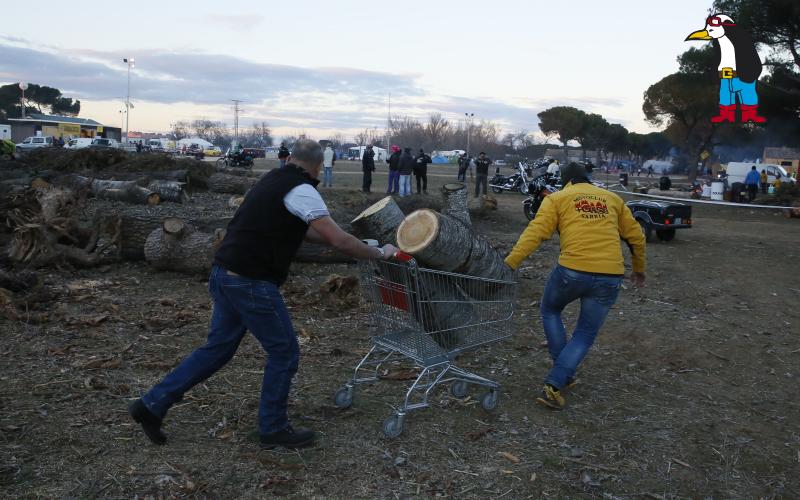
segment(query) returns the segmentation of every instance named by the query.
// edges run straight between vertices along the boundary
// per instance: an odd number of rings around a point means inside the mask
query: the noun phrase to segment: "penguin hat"
[[[740,105],[742,122],[765,123],[767,118],[758,115],[758,97],[756,89],[756,83],[762,71],[762,64],[751,36],[746,30],[736,24],[729,15],[718,13],[707,18],[705,28],[691,33],[684,41],[700,40],[712,42],[715,58],[715,63],[720,79],[719,115],[711,118],[711,123],[736,122],[735,114],[737,101]]]

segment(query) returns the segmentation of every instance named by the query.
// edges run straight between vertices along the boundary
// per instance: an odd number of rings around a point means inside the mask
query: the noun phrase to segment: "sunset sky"
[[[477,1],[327,2],[303,0],[277,3],[234,0],[215,2],[200,0],[192,2],[139,2],[123,4],[125,9],[99,4],[68,8],[61,2],[39,1],[34,16],[29,3],[15,2],[3,6],[5,22],[0,39],[0,84],[24,81],[57,87],[67,96],[82,100],[81,115],[118,127],[126,91],[126,56],[137,60],[131,75],[131,130],[150,131],[169,130],[171,122],[204,118],[232,123],[231,98],[244,100],[241,126],[267,120],[278,137],[304,131],[320,139],[338,130],[348,136],[366,127],[385,127],[389,94],[394,114],[424,118],[429,112],[442,112],[454,121],[471,111],[477,118],[495,121],[506,131],[538,130],[537,112],[555,105],[570,105],[602,115],[639,133],[650,131],[641,112],[642,95],[649,85],[677,69],[676,56],[693,45],[683,41],[690,32],[703,28],[708,6],[703,2],[680,0],[669,2],[623,0],[612,2]]]

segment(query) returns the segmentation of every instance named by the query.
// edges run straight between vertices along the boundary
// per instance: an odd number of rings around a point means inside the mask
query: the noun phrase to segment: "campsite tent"
[[[353,159],[361,160],[363,158],[363,154],[366,149],[366,146],[357,146],[349,148],[348,153],[348,158]],[[387,150],[382,148],[376,147],[374,145],[373,150],[375,154],[374,159],[376,162],[381,161],[385,161],[388,157]]]
[[[198,137],[192,138],[185,138],[177,141],[177,149],[181,149],[184,147],[189,148],[193,144],[199,145],[203,150],[208,149],[214,146],[211,142]]]

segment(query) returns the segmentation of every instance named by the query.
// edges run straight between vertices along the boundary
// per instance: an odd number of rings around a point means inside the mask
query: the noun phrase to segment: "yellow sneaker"
[[[559,390],[549,384],[545,384],[541,395],[536,400],[537,403],[554,410],[562,410],[566,403],[565,399]]]

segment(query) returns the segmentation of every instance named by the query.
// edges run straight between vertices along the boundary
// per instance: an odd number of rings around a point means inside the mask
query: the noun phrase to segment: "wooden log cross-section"
[[[424,265],[440,270],[499,280],[511,279],[512,272],[498,252],[490,244],[488,240],[476,234],[468,227],[453,218],[428,209],[420,209],[407,216],[396,232],[398,245],[401,250],[412,255]]]
[[[185,188],[187,183],[177,181],[163,180],[153,180],[148,184],[147,188],[160,196],[161,200],[166,201],[183,204],[188,202],[191,198]]]
[[[403,221],[404,215],[400,208],[391,196],[387,196],[366,209],[354,219],[351,223],[354,233],[360,238],[377,240],[380,245],[389,244],[397,245],[397,230]]]

